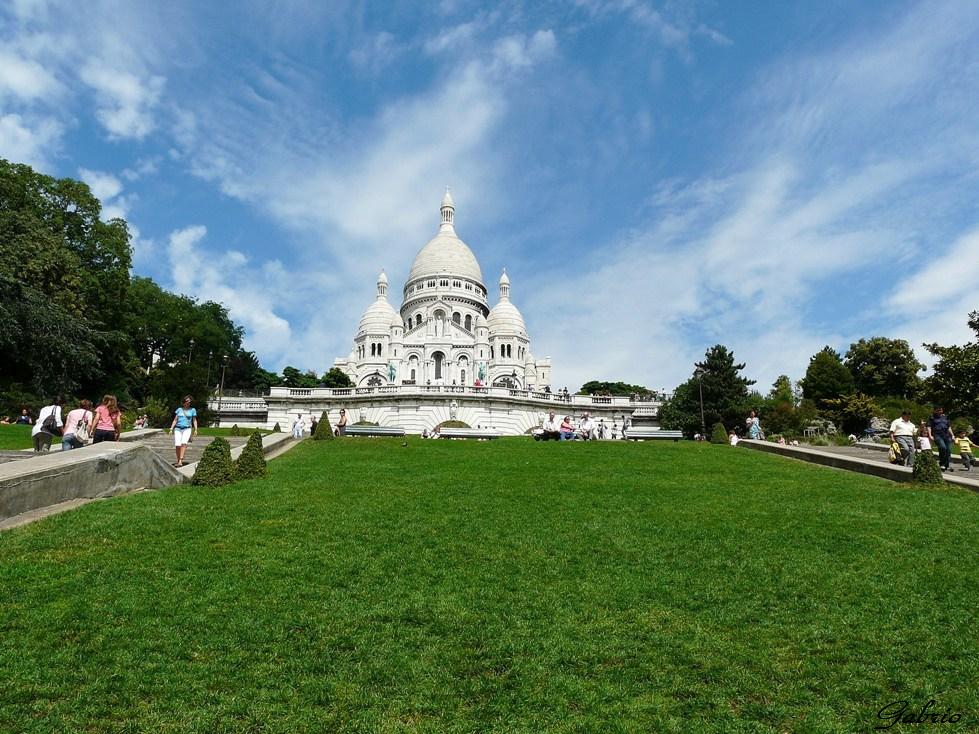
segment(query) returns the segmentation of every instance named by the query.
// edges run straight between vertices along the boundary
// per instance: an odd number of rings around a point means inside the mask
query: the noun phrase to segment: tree
[[[979,418],[979,311],[974,311],[969,314],[969,325],[976,335],[976,340],[961,346],[941,346],[936,343],[924,344],[925,348],[937,358],[932,373],[924,382],[923,393],[926,398],[945,407],[947,413],[975,418]]]
[[[353,387],[354,384],[348,375],[341,369],[337,367],[333,367],[328,372],[323,375],[322,382],[323,386],[329,388],[342,388]]]
[[[872,397],[858,393],[825,401],[827,414],[836,426],[840,427],[844,433],[860,435],[870,425],[872,418],[881,414],[882,410]]]
[[[727,431],[722,423],[718,422],[713,425],[710,440],[711,443],[721,445],[725,445],[729,443],[729,439]]]
[[[295,388],[314,388],[318,386],[319,382],[314,371],[301,372],[298,368],[290,366],[286,366],[283,370],[283,384],[288,387]]]
[[[334,440],[335,437],[329,421],[328,413],[323,411],[317,425],[312,437],[315,440]]]
[[[615,382],[593,380],[583,384],[577,394],[582,395],[599,395],[603,394],[624,396],[639,395],[645,397],[651,397],[654,393],[644,386],[626,383],[621,381]]]
[[[788,376],[783,374],[777,377],[769,393],[768,398],[776,402],[783,402],[788,403],[794,406],[795,402],[795,395],[791,380]]]
[[[260,431],[254,431],[250,436],[242,452],[239,456],[234,465],[236,479],[245,479],[266,477],[267,467],[263,452],[263,440]]]
[[[221,486],[234,481],[234,467],[230,452],[230,444],[223,437],[216,437],[205,449],[195,471],[192,482],[194,485],[207,486]]]
[[[723,345],[716,345],[707,351],[703,361],[695,365],[696,370],[693,376],[674,391],[673,397],[665,402],[660,411],[660,420],[665,428],[682,430],[688,437],[701,430],[700,407],[700,391],[702,387],[705,422],[709,425],[719,422],[732,427],[741,423],[748,409],[749,387],[755,382],[740,375],[746,365],[735,363],[734,354]],[[696,376],[698,370],[701,374],[700,379]]]
[[[826,346],[811,358],[804,378],[800,381],[805,399],[811,400],[820,408],[825,407],[825,401],[855,393],[853,378],[849,370],[845,367],[839,354],[830,347]]]
[[[904,398],[912,398],[920,388],[921,381],[917,373],[925,368],[917,359],[907,340],[874,337],[870,339],[861,339],[851,345],[845,356],[844,363],[852,375],[855,387],[857,391],[873,397],[894,396]]]

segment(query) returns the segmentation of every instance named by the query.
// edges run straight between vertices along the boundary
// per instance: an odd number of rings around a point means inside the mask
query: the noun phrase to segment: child
[[[924,451],[932,451],[931,438],[931,430],[926,421],[921,419],[919,426],[918,435],[919,450]]]
[[[974,460],[972,448],[979,448],[979,447],[968,438],[965,430],[961,430],[958,435],[955,441],[958,447],[961,460],[965,471],[970,471]]]

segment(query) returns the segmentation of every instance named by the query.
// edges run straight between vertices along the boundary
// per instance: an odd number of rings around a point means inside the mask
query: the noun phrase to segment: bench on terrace
[[[347,426],[345,434],[348,436],[388,437],[401,437],[405,436],[405,429],[398,427],[376,426]]]
[[[500,437],[502,433],[496,430],[490,429],[450,428],[441,428],[440,435],[441,438],[461,439],[495,439]]]
[[[630,440],[668,440],[678,441],[684,438],[681,431],[675,430],[666,430],[654,427],[640,426],[633,426],[626,429],[625,437]]]

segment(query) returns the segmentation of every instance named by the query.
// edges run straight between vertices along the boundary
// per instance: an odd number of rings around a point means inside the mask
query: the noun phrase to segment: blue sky
[[[374,297],[376,273],[386,268],[396,300],[414,255],[435,232],[443,187],[452,186],[458,233],[478,255],[491,295],[504,265],[512,280],[512,298],[525,315],[536,356],[553,358],[555,386],[575,387],[587,379],[623,379],[662,389],[685,379],[707,346],[727,343],[763,388],[783,371],[798,379],[815,350],[877,335],[946,343],[967,341],[966,313],[979,307],[979,10],[974,2],[644,2],[632,0],[474,4],[459,0],[430,3],[152,3],[15,0],[0,5],[0,155],[58,176],[82,177],[103,200],[106,217],[124,216],[135,234],[135,272],[193,297],[223,301],[247,331],[246,343],[270,369],[290,364],[322,372],[349,350],[359,316]]]

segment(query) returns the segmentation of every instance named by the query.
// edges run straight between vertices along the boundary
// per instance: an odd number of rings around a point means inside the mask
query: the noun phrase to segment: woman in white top
[[[87,400],[81,400],[78,408],[69,412],[65,418],[64,425],[64,432],[62,438],[62,450],[66,451],[84,446],[88,441],[89,437],[88,426],[92,420],[91,402]]]
[[[49,451],[54,435],[61,435],[64,424],[62,416],[61,407],[64,403],[64,399],[59,396],[50,404],[41,409],[32,431],[33,448],[35,453],[40,453]]]
[[[932,449],[931,438],[932,436],[930,428],[925,420],[921,420],[919,425],[918,438],[919,450],[924,451],[931,451]]]

